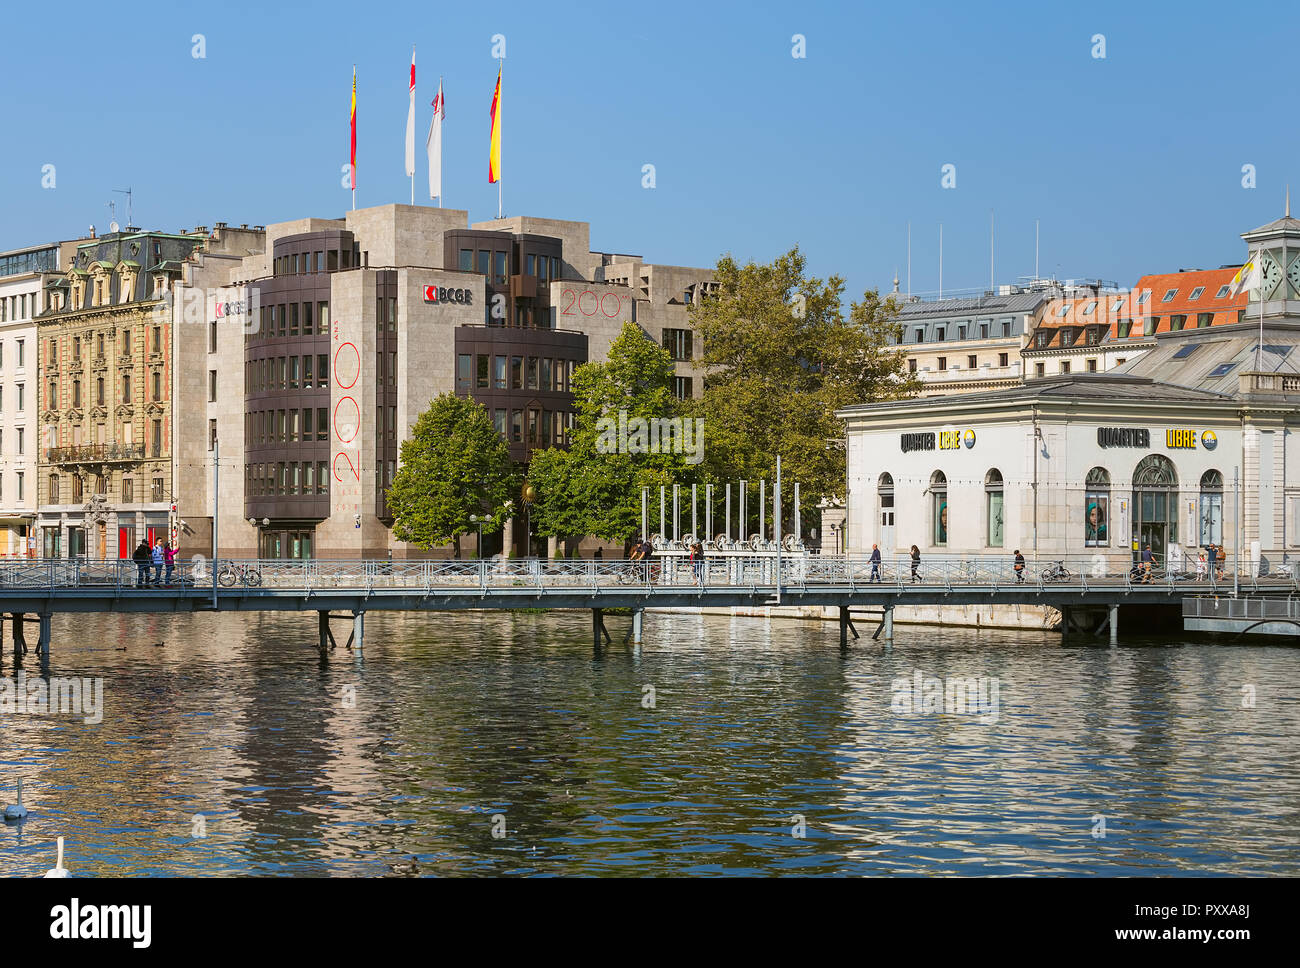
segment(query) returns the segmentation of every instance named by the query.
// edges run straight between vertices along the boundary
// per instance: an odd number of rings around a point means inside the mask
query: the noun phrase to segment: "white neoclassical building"
[[[875,542],[887,557],[905,554],[914,543],[925,557],[1024,553],[1027,557],[1102,556],[1108,568],[1121,567],[1149,543],[1158,561],[1178,564],[1209,543],[1259,570],[1278,568],[1300,555],[1300,338],[1300,221],[1288,215],[1242,236],[1265,269],[1239,323],[1156,334],[1155,349],[1108,373],[1058,375],[1001,391],[856,406],[840,412],[847,425],[847,544],[849,553],[868,553]]]

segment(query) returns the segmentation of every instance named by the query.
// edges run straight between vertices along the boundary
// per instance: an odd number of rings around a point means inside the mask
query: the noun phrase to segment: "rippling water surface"
[[[1300,871],[1300,649],[1131,639],[1117,648],[1063,645],[1053,634],[899,626],[892,650],[864,638],[841,654],[835,624],[672,615],[649,615],[641,648],[618,643],[630,619],[608,618],[615,644],[594,654],[588,613],[420,615],[368,614],[364,662],[340,648],[323,664],[315,648],[315,615],[58,616],[50,675],[104,678],[105,710],[97,725],[70,715],[0,715],[0,802],[13,802],[13,781],[24,776],[27,823],[0,826],[0,875],[37,875],[54,866],[53,839],[66,837],[65,865],[74,875],[799,874],[1015,875],[1026,874],[1295,874]],[[997,677],[997,716],[897,711],[891,684],[920,671],[924,677]],[[15,678],[12,647],[6,642],[2,674]],[[41,671],[31,653],[22,667],[29,677]],[[201,814],[207,836],[193,836]]]

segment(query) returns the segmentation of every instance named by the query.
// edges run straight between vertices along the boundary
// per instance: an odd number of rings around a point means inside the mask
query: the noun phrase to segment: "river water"
[[[65,867],[74,875],[752,875],[1295,874],[1300,872],[1300,650],[1283,645],[1214,645],[1167,639],[1125,639],[1118,648],[1069,644],[1045,633],[899,626],[892,650],[865,637],[842,654],[835,624],[652,613],[640,648],[619,642],[631,619],[610,616],[613,645],[594,653],[588,612],[420,614],[371,612],[362,661],[340,646],[324,664],[315,648],[315,615],[56,616],[49,675],[103,679],[103,715],[0,713],[0,802],[12,803],[16,777],[24,776],[25,824],[0,826],[0,875],[37,875],[54,866],[54,838],[66,837]],[[978,708],[942,707],[944,680],[983,678]],[[16,683],[11,645],[6,643],[2,675]],[[33,649],[22,666],[28,677],[41,673]]]

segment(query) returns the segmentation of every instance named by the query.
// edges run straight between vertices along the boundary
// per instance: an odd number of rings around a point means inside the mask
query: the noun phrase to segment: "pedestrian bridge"
[[[50,615],[62,612],[316,611],[320,618],[321,644],[325,646],[330,618],[341,612],[354,621],[353,638],[360,638],[366,611],[548,608],[593,610],[594,635],[602,633],[602,609],[632,609],[638,635],[641,609],[659,607],[839,606],[842,640],[851,629],[849,607],[882,607],[886,636],[892,636],[892,609],[898,605],[1039,604],[1067,611],[1076,607],[1114,609],[1121,605],[1180,604],[1181,598],[1195,596],[1282,596],[1299,592],[1294,570],[1259,575],[1230,564],[1208,571],[1139,570],[1114,557],[1028,558],[1018,571],[1009,555],[928,557],[914,573],[907,558],[874,564],[866,557],[741,552],[711,554],[697,565],[680,554],[658,554],[649,562],[565,559],[385,560],[219,560],[214,568],[202,558],[179,565],[170,580],[142,585],[134,562],[63,559],[0,561],[0,612],[12,615],[15,640],[25,646],[23,626],[34,614],[41,625],[39,648],[48,649]]]

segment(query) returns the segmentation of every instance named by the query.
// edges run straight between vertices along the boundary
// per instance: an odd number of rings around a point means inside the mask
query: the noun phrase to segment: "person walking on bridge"
[[[156,541],[151,553],[151,560],[154,570],[153,585],[161,585],[162,581],[164,558],[162,540]]]
[[[137,587],[149,585],[149,571],[151,563],[151,554],[147,541],[142,540],[132,555],[132,559],[137,567]]]
[[[173,581],[173,577],[175,572],[175,561],[177,550],[168,541],[163,544],[163,557],[166,569],[166,573],[165,582],[170,585]]]
[[[921,558],[918,546],[914,544],[910,547],[911,570],[911,578],[912,582],[916,582],[920,580],[918,574],[918,570]]]
[[[1024,584],[1024,573],[1026,565],[1025,559],[1020,550],[1016,549],[1014,553],[1013,567],[1016,575],[1016,584]]]
[[[1143,583],[1151,583],[1154,564],[1154,556],[1152,552],[1151,545],[1146,544],[1141,554],[1141,559],[1144,576]]]
[[[881,582],[881,572],[880,572],[882,557],[877,544],[873,544],[873,548],[870,559],[871,569],[869,581],[877,583]]]

